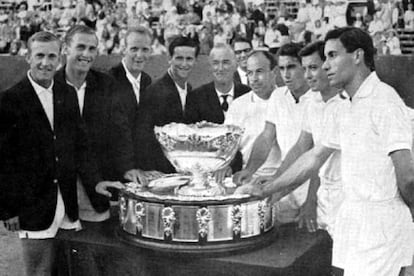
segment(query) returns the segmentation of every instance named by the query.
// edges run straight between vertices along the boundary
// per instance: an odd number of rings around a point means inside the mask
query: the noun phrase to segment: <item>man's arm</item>
[[[407,150],[398,150],[390,153],[390,156],[394,165],[397,182],[398,187],[401,195],[404,200],[410,208],[414,208],[414,162],[410,150],[406,149]]]
[[[255,141],[249,158],[245,169],[238,173],[234,175],[233,181],[237,184],[242,184],[242,182],[251,178],[251,177],[257,170],[266,160],[271,149],[276,140],[276,130],[275,125],[269,122],[266,122],[265,127],[261,134],[257,137]]]
[[[295,145],[291,148],[286,156],[283,161],[281,165],[277,171],[275,176],[277,177],[283,174],[299,157],[312,148],[314,144],[313,141],[312,134],[308,132],[304,131],[302,131]]]

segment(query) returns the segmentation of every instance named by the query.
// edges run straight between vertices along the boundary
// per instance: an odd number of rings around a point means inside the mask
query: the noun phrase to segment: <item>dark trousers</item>
[[[35,276],[40,275],[44,276],[49,275],[56,275],[56,249],[57,247],[55,239],[51,239],[21,239],[22,246],[23,250],[23,258],[25,266],[25,271],[27,276]]]

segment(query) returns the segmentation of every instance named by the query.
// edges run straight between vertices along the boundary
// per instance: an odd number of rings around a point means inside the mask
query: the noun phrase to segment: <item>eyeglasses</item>
[[[251,48],[247,48],[240,50],[236,50],[234,51],[236,55],[243,53],[248,54],[251,50]]]

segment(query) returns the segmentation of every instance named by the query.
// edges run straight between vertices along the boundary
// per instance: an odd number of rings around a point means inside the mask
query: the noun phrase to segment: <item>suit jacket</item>
[[[220,124],[224,123],[225,118],[223,111],[221,107],[220,101],[216,92],[214,82],[210,82],[196,89],[188,96],[186,106],[186,123],[193,123],[205,120],[206,121]],[[234,89],[234,99],[246,93],[251,90],[248,86],[235,82]],[[230,165],[233,172],[238,171],[242,169],[242,156],[240,152],[238,152]]]
[[[152,167],[151,160],[147,155],[147,149],[144,145],[148,144],[147,140],[151,138],[142,131],[144,117],[142,103],[145,97],[146,89],[152,82],[151,77],[144,72],[141,73],[140,90],[139,104],[137,103],[135,94],[132,86],[126,76],[124,66],[120,63],[109,71],[110,75],[117,81],[117,94],[115,95],[119,100],[127,116],[129,128],[131,132],[131,138],[134,150],[134,156],[133,158],[134,168],[138,168],[146,170],[150,170]]]
[[[241,83],[241,79],[239,74],[237,70],[233,73],[235,74],[233,76],[234,82],[239,83]]]
[[[54,128],[52,129],[41,103],[27,76],[23,80],[5,92],[0,105],[0,219],[4,220],[15,216],[19,217],[21,229],[35,231],[47,229],[53,221],[57,203],[57,190],[59,186],[65,206],[65,210],[70,219],[78,220],[78,213],[76,183],[78,173],[87,187],[94,187],[100,179],[97,166],[88,149],[88,143],[85,129],[78,111],[76,99],[73,94],[67,92],[65,83],[55,81],[53,88],[54,120]]]
[[[184,123],[185,119],[178,90],[177,89],[173,80],[167,72],[163,77],[158,80],[148,87],[143,102],[146,126],[145,130],[152,139],[149,139],[150,143],[147,147],[149,152],[148,155],[155,163],[153,169],[168,173],[176,172],[175,170],[169,161],[165,157],[158,142],[155,137],[154,132],[154,126],[162,126],[173,122]],[[187,92],[187,100],[191,92],[191,87],[188,83]]]
[[[220,102],[220,100],[216,92],[214,82],[210,82],[196,89],[188,96],[188,100],[186,105],[185,120],[188,123],[193,123],[205,120],[206,121],[221,124],[223,123],[225,119],[223,111]],[[239,83],[235,83],[234,88],[234,99],[250,91],[250,87]]]
[[[133,167],[133,153],[131,137],[126,114],[118,98],[114,96],[118,93],[115,80],[108,75],[91,69],[86,76],[86,86],[82,118],[86,125],[88,137],[91,144],[91,150],[96,157],[100,172],[104,180],[119,180],[120,174]],[[85,187],[86,191],[94,209],[98,212],[106,211],[109,207],[109,199],[96,193],[92,187]],[[65,68],[63,68],[56,73],[56,79],[65,84],[67,90],[76,95],[75,89],[66,83]]]

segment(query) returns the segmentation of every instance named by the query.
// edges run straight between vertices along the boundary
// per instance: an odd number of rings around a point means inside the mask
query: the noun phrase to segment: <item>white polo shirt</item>
[[[394,151],[407,149],[411,151],[412,139],[412,132],[407,108],[394,89],[388,85],[380,81],[374,71],[365,80],[351,100],[344,101],[328,121],[327,131],[322,142],[323,145],[341,150],[342,157],[341,161],[343,190],[345,197],[336,219],[333,240],[333,265],[345,269],[345,275],[398,275],[401,267],[411,265],[414,249],[414,226],[409,209],[400,196],[397,185],[394,166],[389,154]]]
[[[252,91],[251,91],[235,99],[230,106],[226,116],[225,124],[233,124],[244,128],[244,133],[241,140],[240,146],[240,150],[243,156],[243,168],[245,167],[249,158],[255,141],[264,128],[266,120],[267,110],[269,99],[265,100],[259,97]],[[270,175],[275,173],[281,162],[280,155],[280,150],[278,145],[274,144],[265,162],[256,172],[257,175]]]
[[[312,101],[310,101],[305,110],[304,113],[302,125],[302,130],[311,134],[314,142],[314,144],[320,144],[323,138],[325,130],[325,122],[324,118],[326,113],[335,112],[337,105],[344,101],[339,94],[331,98],[326,102],[324,102],[320,93],[318,92],[313,92],[315,95]],[[338,182],[341,178],[341,174],[340,159],[341,157],[339,149],[333,153],[319,170],[319,176],[328,182]]]

